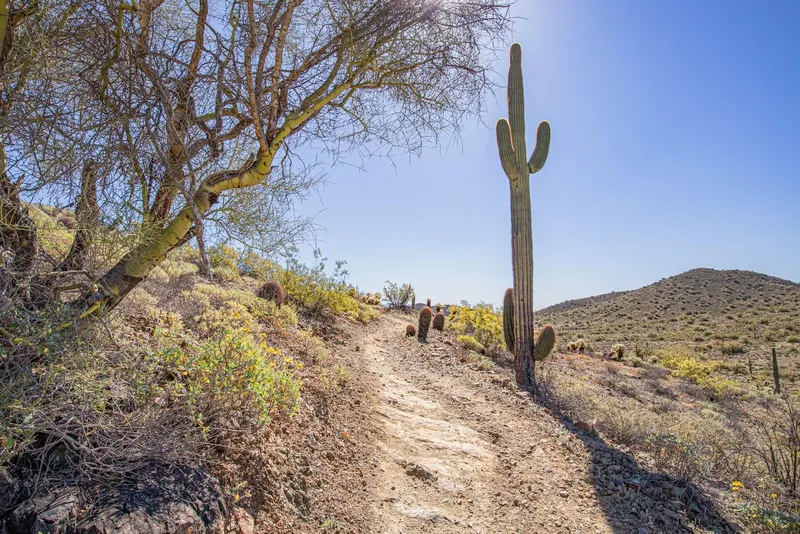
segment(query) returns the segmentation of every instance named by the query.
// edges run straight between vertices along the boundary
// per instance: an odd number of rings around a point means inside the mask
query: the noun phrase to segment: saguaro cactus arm
[[[541,121],[537,129],[537,141],[531,157],[528,164],[530,174],[533,174],[542,169],[547,159],[549,152],[551,133],[550,125],[548,121]]]

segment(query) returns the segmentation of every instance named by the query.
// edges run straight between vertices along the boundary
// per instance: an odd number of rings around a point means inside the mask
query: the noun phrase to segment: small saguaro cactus
[[[772,368],[773,372],[774,384],[775,393],[781,394],[779,367],[776,350],[773,346],[772,351]]]
[[[280,283],[276,280],[268,280],[257,290],[257,297],[267,300],[273,301],[279,307],[282,305],[285,299],[285,292]]]
[[[406,328],[406,336],[408,337],[412,337],[416,335],[416,330],[413,324],[408,324]]]
[[[443,312],[439,309],[433,318],[432,325],[433,328],[440,331],[443,331],[445,323],[445,317]]]
[[[513,288],[508,288],[505,293],[503,301],[503,332],[506,346],[509,352],[513,354],[514,352],[514,315],[513,292]]]
[[[419,316],[418,331],[418,339],[422,342],[426,341],[429,328],[431,323],[432,317],[432,312],[430,307],[426,306],[422,308]]]
[[[429,297],[426,301],[426,306],[430,308],[431,306],[431,300]]]
[[[511,201],[514,326],[515,377],[517,384],[530,389],[533,385],[534,360],[533,273],[533,263],[530,186],[529,176],[543,169],[549,150],[551,130],[548,121],[542,121],[537,128],[537,141],[529,160],[526,155],[523,80],[521,62],[521,46],[515,42],[511,47],[507,94],[509,117],[498,120],[496,127],[497,142],[502,166],[509,180]]]
[[[544,361],[551,352],[555,344],[556,338],[556,334],[553,326],[548,324],[543,326],[543,327],[536,338],[534,346],[534,361],[539,362]]]
[[[411,305],[411,310],[412,314],[415,310],[416,306],[416,297],[415,293],[412,294]]]

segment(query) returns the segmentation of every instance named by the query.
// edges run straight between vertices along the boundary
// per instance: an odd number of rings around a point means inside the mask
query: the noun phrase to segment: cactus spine
[[[432,316],[432,312],[430,307],[426,306],[422,308],[420,313],[418,325],[418,340],[422,342],[426,341],[428,332],[430,325]]]
[[[556,336],[553,326],[548,324],[544,326],[537,336],[534,345],[534,356],[533,358],[535,362],[540,362],[547,358],[547,357],[551,352],[555,344]]]
[[[509,352],[514,353],[514,315],[513,292],[513,288],[508,288],[505,293],[503,301],[503,332],[506,346]]]
[[[772,351],[772,366],[774,382],[775,393],[781,394],[779,367],[777,357],[776,350],[773,346]]]
[[[548,121],[543,121],[538,125],[536,145],[530,159],[526,159],[523,81],[521,63],[521,46],[515,42],[510,48],[510,64],[507,94],[509,118],[497,120],[496,133],[500,159],[504,170],[509,179],[511,202],[514,324],[515,376],[517,384],[530,389],[533,385],[534,360],[533,275],[533,264],[530,187],[529,175],[538,172],[544,166],[549,150],[551,131]]]

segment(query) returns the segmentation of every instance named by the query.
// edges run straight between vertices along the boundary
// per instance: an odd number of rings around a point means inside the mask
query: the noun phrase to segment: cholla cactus
[[[418,339],[423,342],[427,340],[427,336],[429,328],[431,323],[432,317],[432,312],[429,306],[424,306],[421,311],[419,316],[418,333]]]
[[[511,198],[512,245],[514,320],[514,330],[515,378],[518,385],[531,388],[533,384],[534,361],[533,272],[530,184],[529,176],[541,170],[545,163],[549,150],[551,131],[548,121],[543,121],[538,125],[536,146],[528,160],[525,133],[524,96],[520,44],[516,43],[511,46],[507,96],[509,119],[499,119],[496,125],[497,142],[502,166],[509,180]]]
[[[624,356],[626,349],[625,345],[618,343],[613,345],[611,351],[611,355],[615,358],[613,359],[621,360]]]
[[[445,317],[440,308],[433,318],[432,325],[433,328],[440,331],[443,331],[445,323]]]

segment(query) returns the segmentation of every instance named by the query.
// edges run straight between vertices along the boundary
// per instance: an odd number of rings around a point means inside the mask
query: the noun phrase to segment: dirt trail
[[[621,532],[607,523],[594,491],[590,457],[573,445],[576,440],[529,400],[509,387],[508,373],[481,372],[457,361],[449,335],[433,331],[427,345],[401,336],[408,318],[391,314],[384,317],[379,327],[356,340],[363,381],[373,384],[370,402],[360,408],[372,436],[375,453],[372,463],[375,485],[368,503],[374,523],[368,531],[385,533],[538,532],[565,532],[598,533]]]

